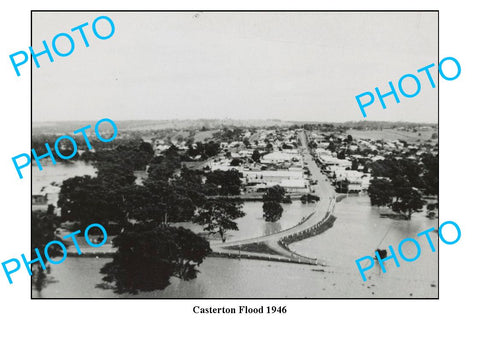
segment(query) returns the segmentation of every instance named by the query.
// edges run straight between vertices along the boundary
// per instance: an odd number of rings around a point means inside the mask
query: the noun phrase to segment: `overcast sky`
[[[106,116],[115,120],[150,119],[189,119],[208,118],[304,120],[337,122],[363,119],[354,96],[367,91],[373,92],[376,85],[386,93],[389,79],[396,84],[401,76],[432,63],[437,64],[437,13],[329,13],[323,12],[295,13],[198,13],[194,12],[174,13],[151,12],[135,13],[81,13],[41,13],[33,13],[33,49],[40,50],[44,39],[50,46],[53,36],[86,22],[90,25],[84,29],[91,47],[86,48],[77,32],[72,34],[76,44],[73,54],[63,58],[54,55],[55,62],[49,63],[47,55],[39,56],[40,68],[33,67],[33,121],[82,120],[97,120]],[[383,110],[377,102],[366,110],[369,120],[428,122],[437,122],[437,88],[433,89],[421,75],[422,91],[414,99],[401,97],[398,105],[391,96],[386,98],[387,109]],[[116,32],[109,40],[98,40],[91,31],[92,20],[101,15],[108,15],[115,22]],[[105,25],[99,25],[99,30],[108,32]],[[437,84],[437,67],[432,71]],[[69,49],[59,43],[59,50]]]

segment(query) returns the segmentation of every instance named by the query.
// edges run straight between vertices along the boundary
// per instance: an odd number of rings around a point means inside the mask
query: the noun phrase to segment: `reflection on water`
[[[231,241],[247,239],[275,233],[292,227],[301,222],[303,218],[311,214],[315,209],[316,204],[303,204],[299,201],[294,201],[290,204],[281,204],[284,210],[281,219],[276,222],[266,222],[263,217],[263,213],[262,202],[244,202],[242,208],[245,213],[244,217],[235,220],[239,230],[233,231],[227,231],[227,241]],[[202,233],[204,226],[199,225],[191,222],[179,222],[170,224],[173,226],[187,228],[196,233]],[[214,242],[219,240],[214,237],[212,239]]]
[[[406,263],[400,259],[400,268],[395,267],[391,260],[386,262],[387,274],[380,273],[378,265],[366,274],[370,280],[363,282],[354,262],[357,258],[372,254],[385,234],[389,232],[380,246],[385,249],[388,245],[397,246],[400,241],[407,237],[414,237],[419,232],[437,225],[438,220],[428,220],[423,213],[414,214],[411,221],[393,220],[379,217],[380,209],[371,207],[367,196],[361,197],[350,197],[337,204],[335,212],[337,219],[333,227],[322,234],[291,245],[294,250],[305,255],[319,258],[327,267],[320,267],[263,261],[239,259],[207,258],[201,266],[197,279],[187,282],[172,278],[171,285],[164,290],[140,294],[136,296],[115,294],[110,290],[105,290],[95,287],[101,280],[100,268],[110,259],[81,258],[68,258],[62,265],[52,266],[52,274],[58,282],[50,284],[42,291],[42,297],[131,297],[160,298],[261,297],[265,298],[304,297],[432,297],[438,297],[438,252],[432,253],[426,240],[418,239],[423,251],[420,258],[414,262]],[[258,204],[259,208],[253,206],[246,209],[251,209],[252,222],[256,219],[258,229],[258,214],[261,210],[261,203],[250,202],[245,206]],[[299,222],[303,213],[293,216],[295,209],[291,209],[292,221]],[[438,234],[431,234],[434,245],[438,250]],[[414,249],[405,247],[405,255],[412,257]],[[265,226],[265,233],[279,226]]]
[[[276,233],[282,230],[283,230],[282,225],[281,223],[277,221],[278,222],[267,222],[265,225],[265,231],[264,235],[268,235]],[[286,225],[286,223],[283,223],[283,225]],[[289,227],[288,225],[287,227]]]
[[[250,238],[266,235],[278,232],[282,230],[290,228],[299,223],[303,217],[307,216],[315,210],[315,204],[303,204],[299,201],[294,201],[290,204],[281,204],[284,210],[281,219],[276,222],[266,222],[263,217],[263,213],[262,202],[244,202],[243,209],[245,216],[236,220],[239,230],[229,233],[228,241]]]

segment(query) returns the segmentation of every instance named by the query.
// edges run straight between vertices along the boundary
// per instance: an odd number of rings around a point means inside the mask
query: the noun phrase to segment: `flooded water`
[[[82,161],[78,161],[71,163],[58,163],[55,165],[48,163],[44,164],[42,159],[43,170],[41,172],[35,165],[32,170],[32,182],[33,194],[41,191],[42,187],[46,187],[52,184],[52,183],[60,185],[66,179],[77,176],[83,176],[85,175],[96,176],[96,169],[90,164]]]
[[[322,234],[291,245],[292,249],[302,254],[318,258],[325,266],[312,266],[254,260],[238,259],[208,258],[202,263],[198,277],[194,280],[187,282],[172,278],[171,283],[165,290],[139,294],[135,296],[127,295],[117,295],[112,291],[94,287],[102,281],[99,269],[111,259],[99,258],[68,258],[62,265],[52,266],[52,275],[56,282],[50,283],[41,293],[41,297],[82,297],[99,298],[122,297],[165,298],[244,298],[248,297],[269,298],[341,297],[376,298],[380,297],[433,298],[438,297],[438,252],[432,253],[425,238],[418,239],[422,249],[421,257],[414,262],[407,263],[400,259],[400,268],[396,267],[392,259],[386,263],[387,273],[381,273],[378,265],[366,273],[369,281],[363,282],[355,264],[355,259],[372,254],[377,247],[386,248],[391,245],[397,250],[398,243],[406,237],[414,237],[418,232],[436,226],[437,220],[428,220],[423,212],[414,214],[411,221],[394,220],[380,217],[380,213],[388,211],[371,207],[367,196],[347,198],[337,204],[335,211],[336,221],[333,227]],[[268,227],[262,227],[261,214],[261,202],[258,207],[246,205],[248,212],[245,222],[241,228],[252,228],[252,231],[244,231],[245,235],[260,232],[269,232]],[[283,214],[296,224],[309,207],[293,206]],[[406,256],[414,257],[414,247],[407,243],[403,249]],[[438,249],[438,235],[432,233],[432,238],[435,248]],[[301,208],[307,209],[296,216],[294,212]],[[288,224],[282,220],[280,228]],[[38,298],[38,292],[34,292],[33,296]]]
[[[262,202],[245,202],[243,208],[246,215],[236,221],[240,230],[228,233],[228,240],[235,240],[255,237],[275,233],[295,225],[301,221],[302,217],[306,216],[313,212],[315,208],[315,204],[303,204],[299,201],[294,201],[290,204],[282,204],[284,210],[281,219],[276,222],[265,222],[263,218]],[[43,164],[43,170],[39,171],[37,167],[33,168],[32,192],[35,194],[43,194],[47,193],[48,204],[56,205],[61,184],[64,180],[72,177],[85,175],[96,176],[96,169],[90,164],[82,161],[78,161],[73,163],[58,163],[54,165],[50,163]],[[173,225],[180,225],[191,229],[196,232],[201,232],[204,227],[194,225],[190,223],[176,223]],[[135,171],[136,183],[141,185],[141,181],[146,177],[146,171]]]
[[[96,169],[89,163],[78,161],[71,163],[58,162],[54,165],[50,162],[42,161],[43,170],[41,172],[35,165],[32,169],[32,194],[47,194],[47,204],[52,204],[56,206],[61,185],[64,180],[72,177],[79,176],[89,175],[93,177],[96,176]]]
[[[245,216],[235,220],[239,230],[235,231],[227,231],[227,241],[231,241],[242,240],[272,234],[292,227],[301,222],[302,218],[307,216],[315,211],[315,203],[303,204],[298,200],[288,204],[282,204],[283,210],[282,216],[280,220],[276,222],[266,222],[263,217],[263,203],[259,201],[254,201],[244,202],[242,210],[245,212]],[[189,229],[196,233],[202,233],[204,226],[199,225],[189,222],[178,222],[171,225],[177,227],[181,226]],[[220,241],[218,235],[210,238],[212,242]]]
[[[290,228],[299,223],[303,217],[307,216],[315,210],[315,204],[303,204],[299,201],[294,201],[290,204],[281,204],[284,210],[281,219],[276,222],[266,222],[263,217],[263,213],[262,202],[244,202],[243,209],[246,215],[241,218],[236,220],[239,230],[235,231],[229,232],[228,236],[228,241],[238,240],[256,237],[276,233],[282,230]]]
[[[54,165],[49,161],[45,160],[42,164],[44,169],[41,171],[35,166],[32,170],[32,194],[48,194],[47,196],[48,204],[56,205],[61,184],[66,179],[77,176],[83,176],[88,175],[94,177],[96,176],[96,169],[92,164],[82,161],[77,161],[70,163],[58,163]],[[146,171],[133,171],[136,178],[135,183],[140,185],[147,176]]]

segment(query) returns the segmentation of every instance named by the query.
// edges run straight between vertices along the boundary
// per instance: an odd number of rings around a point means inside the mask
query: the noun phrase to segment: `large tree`
[[[172,176],[180,167],[181,163],[181,157],[178,153],[177,148],[172,145],[169,149],[167,149],[164,155],[155,157],[151,161],[150,166],[148,171],[149,179],[156,180],[166,180]]]
[[[109,234],[119,231],[109,228],[115,225],[118,230],[118,224],[125,222],[127,218],[123,198],[119,193],[123,188],[133,185],[135,178],[133,171],[137,168],[145,168],[145,163],[153,153],[150,145],[139,140],[125,140],[111,150],[98,150],[93,154],[94,164],[97,169],[97,177],[86,176],[69,178],[62,183],[57,207],[61,208],[61,216],[64,221],[79,221],[83,227],[93,223],[99,223],[106,227]]]
[[[393,180],[387,179],[373,179],[370,184],[368,191],[372,205],[377,206],[385,206],[389,207],[394,211],[402,214],[405,218],[410,219],[413,213],[421,211],[425,203],[422,199],[420,192],[416,188],[412,187],[410,182],[406,176],[396,176]]]
[[[273,201],[265,201],[262,206],[263,210],[263,215],[266,221],[270,222],[274,222],[278,221],[281,217],[283,212],[283,208],[280,203]]]
[[[103,182],[104,185],[110,188],[117,188],[133,184],[136,178],[133,173],[133,170],[124,166],[120,160],[116,162],[105,162],[97,163],[97,179]]]
[[[241,178],[242,174],[234,169],[226,171],[216,170],[206,175],[206,184],[216,186],[218,189],[218,195],[239,195],[241,186]]]
[[[87,161],[93,161],[96,166],[100,165],[104,165],[107,163],[120,165],[124,168],[131,170],[144,170],[146,166],[150,161],[153,156],[154,152],[151,144],[144,142],[139,138],[134,138],[136,139],[116,140],[107,144],[107,149],[104,144],[103,146],[93,142],[96,152],[87,151],[81,155],[81,159]]]
[[[278,221],[281,217],[283,212],[283,208],[280,203],[285,200],[285,189],[279,185],[275,185],[275,186],[268,188],[263,197],[263,215],[266,221],[273,222]]]
[[[252,157],[253,161],[259,163],[261,159],[261,156],[259,151],[257,150],[259,149],[255,149],[252,154]]]
[[[410,183],[411,186],[419,188],[423,187],[424,184],[421,176],[422,172],[422,167],[417,163],[419,162],[406,158],[398,159],[392,156],[382,160],[376,161],[370,164],[372,171],[372,175],[375,177],[384,177],[389,178],[392,180],[400,176],[405,176]]]
[[[280,203],[284,200],[286,192],[284,188],[278,185],[275,185],[275,186],[268,188],[263,196],[263,200],[264,202],[269,201],[273,201],[279,203]]]
[[[39,211],[32,211],[31,218],[31,236],[32,242],[31,259],[36,258],[38,254],[33,250],[36,248],[42,253],[46,245],[50,242],[55,240],[61,242],[61,238],[57,236],[56,231],[59,224],[58,217],[53,212],[53,206],[49,204],[47,212]],[[46,286],[47,280],[47,273],[44,271],[39,262],[37,262],[31,265],[32,275],[32,284],[40,294],[42,289]],[[64,255],[61,247],[57,245],[53,245],[48,248],[48,253],[51,258]],[[45,263],[48,272],[50,267],[49,263]]]
[[[421,192],[428,194],[438,194],[438,158],[430,154],[427,154],[422,157],[422,162],[413,159],[403,158],[399,155],[392,155],[383,160],[370,163],[373,177],[381,176],[383,179],[376,179],[372,180],[368,191],[371,199],[372,205],[386,206],[410,219],[412,214],[421,210],[425,202],[423,201]]]
[[[142,187],[137,185],[124,188],[120,190],[120,196],[124,201],[126,211],[129,217],[139,221],[174,222],[190,221],[193,216],[195,209],[195,203],[192,199],[196,199],[198,203],[201,199],[196,197],[197,193],[191,194],[190,190],[174,182],[170,183],[166,181],[155,181],[147,180]]]
[[[393,187],[391,181],[388,179],[380,178],[382,179],[375,178],[371,180],[370,185],[368,189],[368,193],[371,201],[371,204],[375,206],[386,206],[391,204],[394,193]]]
[[[425,185],[425,193],[428,195],[438,195],[439,191],[439,159],[438,155],[434,156],[431,154],[427,154],[422,157],[423,166],[425,170],[423,176],[424,181]]]
[[[170,283],[170,278],[174,276],[184,280],[189,280],[195,278],[198,271],[197,268],[211,251],[209,244],[205,239],[182,227],[178,228],[166,226],[159,227],[154,223],[136,224],[129,228],[116,237],[113,242],[114,246],[118,249],[113,258],[112,262],[106,264],[100,271],[104,275],[103,280],[110,284],[109,288],[113,288],[118,293],[127,293],[136,294],[140,291],[152,291],[166,288]]]
[[[61,216],[64,221],[78,221],[82,226],[86,226],[92,223],[99,223],[106,227],[109,234],[114,231],[109,229],[111,222],[121,223],[125,221],[126,217],[123,199],[119,194],[120,187],[111,184],[118,182],[112,178],[116,177],[113,173],[110,182],[104,182],[101,178],[86,176],[69,178],[62,183],[58,202],[58,206],[61,210]]]
[[[224,243],[226,240],[226,234],[228,230],[238,230],[237,224],[234,220],[243,216],[246,214],[241,210],[242,206],[241,201],[228,199],[208,199],[203,206],[199,208],[196,215],[193,220],[195,222],[207,226],[203,229],[211,234],[219,234]]]
[[[422,200],[421,194],[416,189],[412,188],[408,188],[403,190],[401,194],[394,199],[396,199],[391,205],[392,210],[400,213],[408,219],[411,219],[413,212],[420,212],[426,202]]]

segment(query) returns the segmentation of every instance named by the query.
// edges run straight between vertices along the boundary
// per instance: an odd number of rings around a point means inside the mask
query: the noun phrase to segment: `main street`
[[[255,258],[294,262],[298,262],[312,264],[316,263],[316,259],[312,259],[295,253],[289,250],[287,246],[279,245],[284,240],[290,238],[294,238],[315,228],[321,227],[321,224],[326,222],[332,214],[334,209],[336,196],[334,188],[330,184],[327,177],[323,175],[309,152],[306,133],[303,129],[299,134],[299,140],[301,144],[300,150],[303,156],[303,160],[310,171],[312,179],[318,182],[312,188],[315,194],[319,196],[320,200],[317,204],[315,212],[309,216],[305,216],[306,219],[300,224],[274,234],[267,235],[249,239],[222,243],[212,242],[211,247],[215,255],[228,256],[255,257]],[[258,245],[263,244],[278,255],[267,254],[258,252],[242,252],[242,247],[250,245]]]

